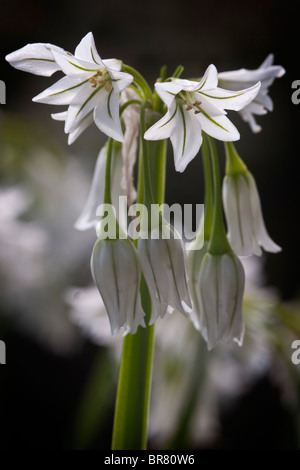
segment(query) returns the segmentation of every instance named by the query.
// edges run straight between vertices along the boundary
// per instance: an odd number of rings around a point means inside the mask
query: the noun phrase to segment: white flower
[[[120,92],[132,82],[133,78],[130,74],[121,72],[122,65],[121,61],[114,59],[102,60],[97,51],[92,33],[88,33],[81,41],[75,51],[75,56],[54,46],[48,45],[39,45],[32,49],[33,57],[28,57],[31,50],[28,46],[6,57],[13,65],[31,72],[31,66],[34,74],[41,70],[42,74],[51,74],[57,70],[61,70],[67,75],[34,98],[33,101],[57,105],[69,105],[68,110],[62,114],[54,115],[56,119],[65,120],[65,132],[70,134],[69,143],[74,141],[78,136],[93,120],[102,132],[118,141],[123,141],[123,135],[119,115],[119,100]],[[47,64],[41,66],[41,60]],[[25,60],[25,65],[21,62]]]
[[[237,90],[241,87],[249,87],[253,85],[258,81],[262,83],[258,94],[254,100],[250,104],[240,111],[240,113],[244,121],[248,122],[252,131],[256,133],[261,131],[261,126],[257,125],[254,115],[262,115],[273,110],[273,102],[268,94],[269,88],[276,78],[282,77],[285,73],[285,69],[281,66],[273,65],[274,56],[270,53],[258,69],[252,70],[243,69],[219,73],[218,78],[221,85],[231,90]]]
[[[150,324],[154,323],[158,317],[163,317],[167,310],[168,306],[179,311],[185,315],[186,310],[192,306],[187,284],[186,265],[185,254],[182,242],[172,226],[163,221],[158,229],[153,228],[146,238],[140,237],[138,244],[138,253],[144,275],[150,294],[152,305]]]
[[[105,183],[105,172],[107,157],[107,143],[101,150],[98,156],[95,167],[92,183],[86,202],[82,211],[75,224],[75,228],[82,231],[87,230],[93,227],[97,227],[99,220],[96,215],[97,209],[103,203]],[[127,206],[120,204],[120,196],[125,196],[125,191],[121,188],[122,168],[121,143],[114,142],[113,148],[111,166],[111,193],[112,203],[116,211],[116,215],[120,224],[125,232],[127,228]]]
[[[218,75],[215,65],[210,65],[200,82],[180,79],[174,79],[170,82],[156,83],[155,87],[158,94],[168,109],[166,114],[145,133],[144,138],[148,140],[160,140],[170,137],[173,147],[176,170],[182,172],[199,151],[202,141],[202,130],[211,136],[224,141],[232,141],[240,139],[239,132],[227,117],[225,109],[239,110],[248,105],[256,96],[260,87],[259,83],[247,89],[240,90],[234,93],[218,87]]]
[[[73,323],[77,325],[84,334],[97,344],[104,346],[117,346],[119,343],[112,337],[109,322],[104,304],[96,286],[92,286],[88,287],[72,287],[65,290],[64,299],[66,303],[70,308],[70,318]]]
[[[208,246],[208,242],[204,241],[202,248],[198,250],[189,250],[187,253],[187,263],[189,283],[189,289],[192,301],[192,310],[190,313],[190,317],[196,329],[200,331],[201,319],[201,311],[200,290],[199,286],[200,280],[200,274],[201,266],[203,259],[207,252]]]
[[[275,253],[282,250],[269,236],[264,223],[258,191],[254,178],[250,172],[247,171],[240,174],[225,176],[223,184],[223,199],[224,207],[228,228],[228,237],[232,248],[238,256],[261,255],[262,253],[261,247],[266,251]]]
[[[208,252],[204,257],[201,264],[199,288],[201,317],[199,325],[202,335],[206,341],[210,351],[221,340],[227,342],[234,339],[240,346],[243,340],[244,330],[244,324],[242,316],[242,303],[245,280],[244,270],[240,261],[233,253],[227,253],[219,255],[215,255]]]
[[[123,326],[126,333],[136,334],[138,326],[145,326],[144,319],[144,312],[141,303],[140,289],[141,269],[136,250],[133,244],[129,239],[105,240],[98,239],[95,243],[91,259],[91,267],[93,278],[102,298],[109,317],[111,327],[112,335],[116,335]]]

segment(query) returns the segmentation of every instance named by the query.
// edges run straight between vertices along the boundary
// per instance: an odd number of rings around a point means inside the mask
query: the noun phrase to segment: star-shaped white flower
[[[119,115],[119,104],[120,92],[124,89],[133,81],[133,77],[129,74],[121,72],[122,62],[115,59],[102,60],[97,51],[92,33],[90,32],[80,42],[73,55],[51,44],[31,44],[5,57],[14,67],[40,75],[52,75],[55,71],[60,70],[66,75],[33,99],[33,101],[57,105],[68,105],[67,111],[53,115],[54,119],[65,120],[65,132],[69,134],[69,143],[73,142],[94,120],[97,126],[108,136],[123,143],[123,135]]]
[[[168,109],[166,114],[145,133],[144,138],[148,140],[160,140],[170,137],[173,146],[176,171],[183,172],[188,164],[196,155],[201,147],[202,139],[202,130],[211,136],[223,141],[232,141],[240,139],[239,132],[227,117],[225,109],[229,109],[237,111],[248,105],[256,96],[260,87],[260,82],[251,87],[234,92],[218,87],[218,74],[215,65],[209,65],[201,81],[195,81],[180,79],[174,79],[170,82],[156,83],[155,87],[158,94]]]
[[[270,87],[276,78],[282,77],[285,73],[285,69],[281,66],[273,65],[274,58],[273,54],[270,53],[258,69],[252,70],[244,69],[244,68],[234,71],[223,72],[218,74],[219,83],[231,90],[236,90],[242,87],[248,87],[259,81],[261,82],[261,86],[259,92],[254,100],[250,104],[240,111],[241,116],[245,122],[248,122],[253,132],[256,133],[261,131],[261,127],[256,122],[254,115],[263,115],[273,110],[273,103],[268,93]]]

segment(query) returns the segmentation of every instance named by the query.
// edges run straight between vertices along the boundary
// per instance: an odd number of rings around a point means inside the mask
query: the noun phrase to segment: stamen
[[[112,88],[112,87],[111,83],[107,82],[104,87],[107,92],[110,92]]]
[[[191,104],[190,106],[189,104],[186,108],[186,111],[190,111],[192,108]]]

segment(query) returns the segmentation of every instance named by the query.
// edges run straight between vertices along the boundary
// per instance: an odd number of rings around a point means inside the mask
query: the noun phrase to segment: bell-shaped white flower
[[[212,349],[221,340],[225,342],[235,341],[241,345],[243,340],[244,332],[244,324],[242,316],[242,302],[244,289],[245,279],[244,271],[241,263],[237,257],[231,252],[220,254],[212,254],[208,252],[204,257],[201,264],[199,284],[200,308],[201,314],[198,325],[196,322],[196,327],[200,328],[202,334],[207,343],[208,349]]]
[[[200,275],[201,265],[204,258],[207,252],[208,246],[208,241],[204,241],[202,248],[194,250],[188,250],[187,255],[187,265],[188,273],[189,289],[192,301],[192,310],[190,313],[190,318],[194,325],[197,330],[201,330],[201,299],[199,286],[200,282]]]
[[[145,315],[141,303],[140,289],[141,273],[141,268],[136,249],[133,244],[129,239],[120,239],[112,240],[99,238],[95,243],[91,259],[91,269],[93,278],[102,298],[109,317],[111,327],[112,335],[116,335],[123,326],[126,333],[135,334],[139,325],[145,327],[144,317]]]
[[[174,79],[170,82],[156,83],[155,88],[158,94],[168,109],[166,114],[149,129],[145,133],[144,138],[148,140],[160,140],[170,137],[173,147],[176,171],[183,172],[188,164],[197,155],[202,143],[202,130],[211,136],[224,141],[231,141],[238,140],[240,136],[236,128],[227,117],[225,109],[229,109],[237,111],[248,105],[256,97],[261,83],[257,83],[252,87],[234,92],[218,87],[218,75],[215,65],[210,65],[200,82],[196,81],[180,79]]]
[[[266,251],[274,253],[281,251],[281,249],[270,237],[266,229],[263,218],[259,194],[257,188],[254,178],[236,152],[233,144],[226,144],[226,151],[227,158],[226,173],[223,183],[223,201],[228,229],[228,235],[229,241],[235,253],[239,256],[262,255],[261,247]]]
[[[150,294],[152,305],[150,324],[154,323],[158,317],[163,317],[167,310],[168,306],[179,311],[185,315],[186,310],[192,306],[188,288],[186,269],[186,262],[184,249],[182,241],[174,228],[162,220],[157,228],[153,228],[145,237],[141,236],[138,243],[138,253],[144,275]]]
[[[256,133],[261,131],[261,127],[256,122],[254,115],[262,115],[273,110],[273,102],[269,95],[269,88],[276,78],[282,77],[285,73],[285,69],[281,66],[273,65],[274,58],[273,54],[269,54],[259,68],[254,70],[243,69],[225,72],[218,74],[219,82],[221,85],[231,90],[237,90],[243,87],[249,87],[253,85],[258,81],[262,83],[258,94],[254,100],[240,111],[241,116],[243,120],[249,123],[252,131]]]

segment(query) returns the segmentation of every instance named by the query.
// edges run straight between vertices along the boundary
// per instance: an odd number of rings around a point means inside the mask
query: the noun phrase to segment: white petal
[[[242,305],[245,282],[245,275],[243,267],[239,259],[232,255],[225,255],[222,260],[224,263],[224,271],[232,281],[232,290],[233,296],[230,304],[227,308],[227,311],[230,312],[228,320],[227,328],[222,337],[222,341],[227,343],[232,340],[237,342],[241,346],[243,341],[245,328],[242,313]],[[227,285],[225,289],[229,289]],[[223,293],[226,295],[227,291]]]
[[[64,77],[58,81],[38,95],[33,98],[33,101],[37,102],[50,104],[57,105],[66,105],[70,104],[73,99],[80,90],[85,83],[86,82],[79,79],[73,79],[68,77]]]
[[[38,75],[46,76],[50,76],[56,71],[60,70],[60,66],[55,61],[52,51],[55,50],[65,54],[67,53],[62,49],[49,43],[35,43],[33,44],[29,44],[18,50],[11,53],[6,56],[6,60],[14,67],[17,69]]]
[[[62,111],[64,112],[56,113],[51,114],[51,116],[54,120],[61,121],[65,121],[67,116],[67,111]]]
[[[98,156],[94,172],[91,186],[87,200],[83,209],[75,224],[75,228],[79,230],[87,230],[96,226],[99,221],[96,215],[97,208],[103,203],[104,190],[105,186],[105,174],[107,155],[107,144],[101,150]],[[121,149],[117,148],[112,154],[111,171],[111,193],[112,203],[116,211],[116,216],[121,224],[122,220],[122,217],[118,217],[120,215],[119,196],[125,196],[125,191],[121,188],[120,184],[122,173],[122,162]]]
[[[171,136],[171,140],[173,148],[175,167],[178,172],[183,172],[188,164],[198,153],[202,143],[202,139],[201,126],[199,122],[192,111],[186,111],[184,108],[178,107],[179,109],[177,112],[175,121],[176,125],[176,132],[173,132]]]
[[[260,83],[256,83],[253,87],[242,90],[238,90],[235,94],[232,91],[221,88],[217,88],[210,90],[206,92],[201,90],[199,93],[200,97],[202,95],[206,103],[207,101],[220,109],[229,109],[233,110],[238,111],[248,105],[257,95],[259,91],[260,87]]]
[[[156,271],[152,265],[152,260],[151,239],[140,239],[138,243],[138,253],[142,268],[143,274],[145,278],[151,299],[151,317],[149,323],[150,325],[154,323],[159,317],[163,318],[166,312],[168,305],[162,297],[160,291],[160,287],[157,280],[156,275]]]
[[[144,319],[145,314],[142,308],[139,290],[141,273],[138,259],[136,251],[132,243],[128,240],[98,240],[95,244],[91,261],[91,266],[93,277],[101,295],[110,319],[112,334],[116,334],[121,326],[124,326],[126,332],[135,333],[139,325],[145,326]]]
[[[250,189],[250,193],[253,215],[254,220],[255,232],[257,239],[258,244],[266,251],[274,253],[281,251],[281,247],[276,244],[270,237],[266,229],[263,218],[259,196],[256,184],[253,177],[249,172],[248,178]]]
[[[264,68],[268,67],[272,65],[274,61],[274,54],[270,53],[263,62],[260,66],[259,68]]]
[[[94,122],[93,118],[93,114],[92,111],[89,113],[82,119],[77,124],[76,128],[73,129],[69,134],[68,140],[68,144],[70,145],[75,142],[76,139]]]
[[[240,111],[240,114],[245,122],[248,122],[252,131],[252,132],[256,133],[261,132],[262,128],[261,126],[257,124],[255,119],[253,115],[247,111],[247,107],[246,109]]]
[[[127,73],[110,70],[109,71],[112,80],[112,84],[115,92],[119,93],[132,83],[133,79],[133,76]]]
[[[86,230],[96,226],[98,221],[96,217],[96,211],[98,206],[103,203],[104,188],[105,172],[107,152],[107,146],[104,146],[101,150],[99,154],[97,159],[92,182],[89,194],[85,205],[74,226],[78,230]]]
[[[156,83],[155,85],[155,89],[158,95],[167,106],[169,108],[174,100],[176,95],[181,91],[183,90],[182,80],[178,79],[177,79],[172,82]]]
[[[105,67],[111,71],[111,70],[116,71],[121,71],[122,67],[122,61],[112,58],[114,59],[105,59],[102,61]]]
[[[103,132],[108,136],[118,141],[123,142],[124,138],[121,125],[119,114],[119,94],[114,92],[113,88],[110,92],[103,91],[106,95],[102,103],[96,106],[94,110],[94,120],[99,129]]]
[[[101,67],[93,62],[88,62],[77,58],[73,56],[69,56],[65,54],[59,52],[53,51],[53,55],[56,62],[65,74],[71,77],[78,78],[86,79],[93,76],[99,69]]]
[[[247,180],[243,175],[233,177],[225,177],[223,185],[223,198],[224,206],[228,229],[228,237],[232,248],[238,256],[249,256],[253,254],[259,254],[261,251],[258,246],[254,235],[253,218],[252,210],[248,185]]]
[[[202,113],[198,113],[196,117],[199,121],[203,130],[209,135],[219,140],[226,141],[234,141],[240,139],[240,134],[236,128],[227,117],[223,115],[221,116],[214,116],[213,118],[207,115],[206,116]]]
[[[199,85],[198,89],[202,91],[214,89],[217,87],[218,83],[218,75],[216,67],[212,64],[207,68],[207,69],[204,75],[199,84]]]
[[[65,132],[71,132],[77,127],[78,123],[98,105],[105,107],[107,102],[107,92],[101,85],[96,88],[91,87],[89,83],[87,83],[80,87],[80,91],[76,94],[75,98],[70,105],[68,109],[68,113],[65,128]]]
[[[93,35],[90,31],[80,42],[76,48],[75,53],[76,58],[81,59],[85,61],[99,65],[102,63],[101,58],[98,53],[96,48],[94,39]]]
[[[154,124],[145,132],[144,137],[147,140],[161,140],[170,137],[176,130],[176,116],[179,112],[178,107],[175,102],[172,103],[170,108],[164,116],[158,121]]]

